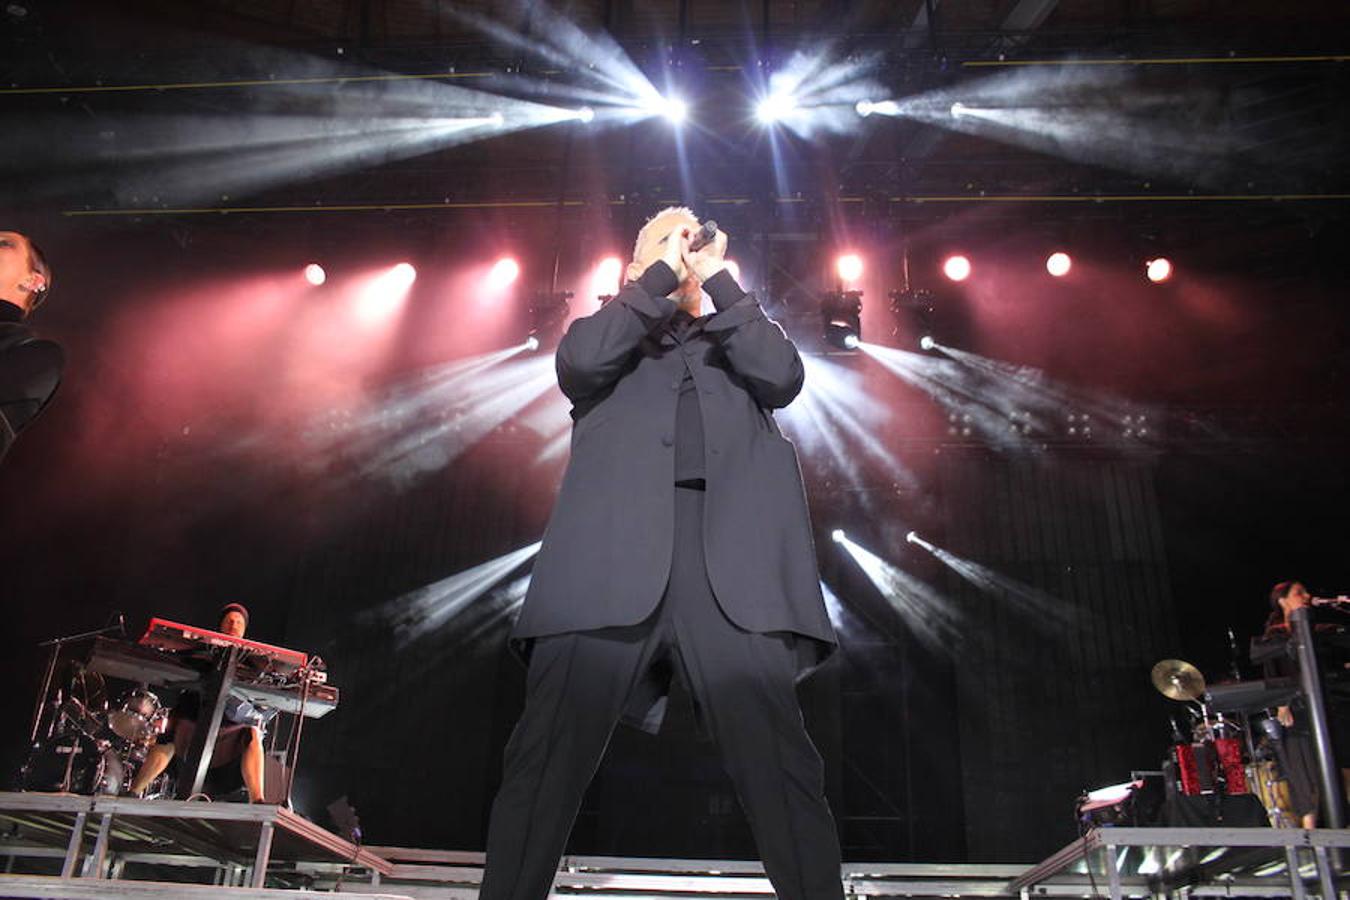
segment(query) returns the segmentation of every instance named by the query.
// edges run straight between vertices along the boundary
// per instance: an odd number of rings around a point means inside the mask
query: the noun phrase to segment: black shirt
[[[697,388],[687,363],[679,389],[675,431],[676,435],[674,481],[679,482],[695,482],[705,478],[705,453],[703,424]],[[703,287],[712,300],[716,310],[720,312],[742,299],[746,294],[727,270],[723,270],[704,282]],[[686,311],[678,310],[665,325],[666,330],[681,344],[698,336],[709,316],[691,317]],[[663,262],[658,261],[649,267],[648,274],[660,265],[673,281],[673,274]],[[643,283],[647,284],[647,273],[643,273]]]

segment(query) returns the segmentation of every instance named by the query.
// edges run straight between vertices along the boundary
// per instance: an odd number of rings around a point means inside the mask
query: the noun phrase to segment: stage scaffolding
[[[0,898],[228,898],[271,900],[326,891],[369,900],[473,900],[483,873],[483,853],[357,845],[277,806],[0,792],[0,861]],[[1195,828],[1110,828],[1094,830],[1036,865],[981,864],[845,863],[840,875],[848,898],[1056,897],[1162,898],[1167,897],[1339,897],[1337,855],[1350,847],[1350,830]],[[554,894],[613,898],[768,897],[774,894],[759,862],[570,856],[562,860]]]

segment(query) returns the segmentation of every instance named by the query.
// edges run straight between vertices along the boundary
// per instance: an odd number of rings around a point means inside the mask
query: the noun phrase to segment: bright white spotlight
[[[929,351],[933,350],[937,346],[935,341],[930,335],[923,335],[919,341],[919,345],[922,350]]]
[[[970,260],[966,257],[958,254],[948,257],[943,263],[942,268],[945,276],[952,281],[961,282],[965,280],[971,275],[972,267]]]
[[[535,335],[529,335],[524,342],[524,346],[527,351],[532,352],[537,351],[540,346],[540,341]]]
[[[1070,256],[1066,252],[1058,251],[1049,255],[1046,261],[1046,269],[1050,275],[1057,278],[1062,277],[1068,274],[1072,267],[1072,261]]]
[[[677,125],[683,122],[688,114],[688,107],[685,101],[675,96],[667,97],[655,96],[645,105],[649,114],[662,116]]]
[[[499,127],[503,125],[505,121],[504,115],[500,112],[494,112],[489,118],[489,123],[495,127]]]
[[[844,348],[850,350],[858,348],[861,343],[860,338],[855,334],[850,333],[845,335],[843,339]]]
[[[756,108],[756,117],[761,124],[770,125],[783,119],[795,111],[797,106],[795,98],[785,93],[775,93],[761,99]]]
[[[912,530],[906,533],[905,539],[907,543],[919,543],[919,538],[916,532]]]
[[[726,269],[737,282],[740,283],[741,271],[739,265],[733,260],[727,259],[725,262]]]
[[[320,264],[314,263],[310,263],[304,267],[304,276],[308,283],[314,286],[318,286],[324,284],[326,280],[326,273],[324,269]]]
[[[416,279],[417,275],[415,267],[411,264],[407,262],[400,262],[392,268],[390,275],[390,281],[396,288],[405,290],[413,284]]]
[[[863,275],[863,261],[859,255],[851,253],[839,256],[836,262],[837,273],[842,281],[847,283],[856,282]]]
[[[959,118],[964,113],[966,108],[961,102],[958,101],[951,104],[950,111],[951,118]]]
[[[598,263],[592,275],[591,293],[595,296],[612,296],[618,293],[623,269],[623,262],[616,256],[611,256],[603,259]]]
[[[854,109],[859,116],[866,117],[875,114],[894,116],[900,115],[899,105],[894,100],[877,101],[861,100],[855,103]]]
[[[834,529],[831,533],[831,538],[836,543],[843,543],[846,539],[845,531],[841,529]]]
[[[581,107],[576,113],[576,118],[583,123],[589,123],[594,120],[595,114],[593,109],[589,107]]]
[[[1169,259],[1162,257],[1157,257],[1146,262],[1146,273],[1148,280],[1154,283],[1160,283],[1169,279],[1173,273],[1173,266]]]
[[[505,288],[514,282],[520,274],[520,266],[514,258],[505,257],[498,260],[493,266],[489,273],[488,280],[490,286],[497,289]]]

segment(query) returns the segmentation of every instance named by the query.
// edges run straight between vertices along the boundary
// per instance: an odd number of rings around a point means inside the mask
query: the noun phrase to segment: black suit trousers
[[[798,659],[791,634],[757,634],[739,629],[724,616],[712,592],[705,567],[702,536],[703,492],[679,487],[676,492],[674,553],[668,587],[656,612],[641,624],[537,638],[529,665],[526,706],[505,750],[503,783],[493,805],[487,843],[487,866],[480,893],[483,900],[542,900],[547,897],[579,806],[632,689],[652,666],[667,661],[680,665],[704,720],[711,731],[749,819],[767,873],[779,897],[789,900],[841,900],[840,847],[824,794],[822,762],[806,732],[794,688]]]

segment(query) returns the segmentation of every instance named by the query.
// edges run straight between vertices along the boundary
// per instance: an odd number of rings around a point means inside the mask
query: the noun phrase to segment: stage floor
[[[0,855],[5,861],[0,897],[47,898],[245,898],[267,900],[329,890],[368,900],[471,900],[477,896],[483,869],[483,853],[375,846],[360,847],[277,806],[0,792]],[[1074,897],[1151,898],[1184,889],[1188,897],[1337,897],[1337,852],[1350,847],[1350,830],[1143,828],[1097,829],[1036,865],[884,863],[845,863],[840,876],[847,897]],[[610,898],[770,897],[774,893],[758,862],[747,861],[569,856],[563,859],[553,893]]]

